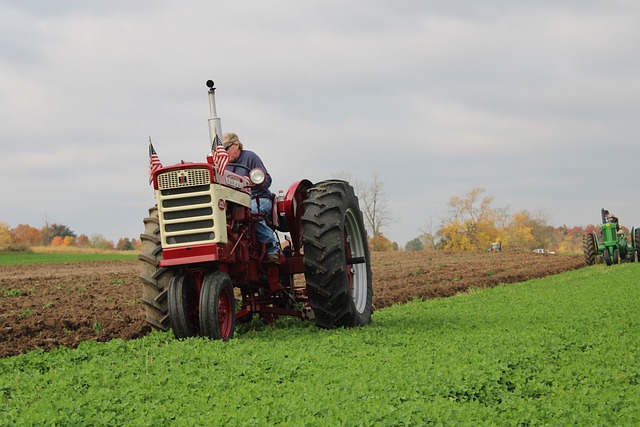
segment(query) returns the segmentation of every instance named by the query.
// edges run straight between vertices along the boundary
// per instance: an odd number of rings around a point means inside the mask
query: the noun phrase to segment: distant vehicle
[[[534,248],[533,253],[537,253],[544,254],[546,251],[542,248],[537,248],[539,249],[535,249]]]
[[[486,251],[492,252],[501,251],[501,242],[494,242],[496,243],[491,243],[491,247]]]
[[[636,251],[640,261],[640,234],[636,228],[632,227],[628,237],[623,228],[619,225],[618,218],[610,214],[608,210],[601,209],[601,215],[602,223],[600,233],[600,242],[598,236],[593,232],[583,235],[583,249],[586,265],[593,265],[602,258],[607,266],[624,262],[636,262]]]

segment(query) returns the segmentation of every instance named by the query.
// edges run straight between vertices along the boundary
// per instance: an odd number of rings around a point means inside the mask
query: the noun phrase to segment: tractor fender
[[[303,203],[306,199],[308,190],[315,185],[310,181],[306,179],[302,179],[292,184],[286,192],[283,205],[287,228],[290,233],[294,252],[299,253],[302,247],[302,216],[304,212],[304,207]]]

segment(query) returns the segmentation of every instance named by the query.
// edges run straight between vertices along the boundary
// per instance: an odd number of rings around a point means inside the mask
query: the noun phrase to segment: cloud
[[[224,130],[233,130],[264,159],[274,178],[275,191],[305,176],[315,181],[330,178],[333,172],[346,171],[361,182],[371,178],[375,170],[385,182],[389,206],[397,220],[386,234],[402,244],[416,236],[425,221],[441,216],[449,198],[483,185],[499,207],[509,205],[512,211],[546,209],[556,225],[596,223],[601,204],[631,221],[640,206],[632,199],[635,158],[639,156],[637,115],[640,99],[640,59],[636,54],[640,31],[635,22],[640,6],[630,1],[456,2],[414,1],[402,2],[295,2],[282,0],[268,3],[253,1],[232,3],[145,1],[138,2],[4,1],[0,6],[0,113],[2,117],[0,179],[12,187],[0,209],[0,221],[40,225],[45,212],[53,222],[63,223],[85,234],[104,233],[109,239],[138,236],[142,218],[152,200],[146,177],[146,141],[150,134],[163,163],[202,160],[208,149],[206,79],[213,78],[217,83],[218,110]]]

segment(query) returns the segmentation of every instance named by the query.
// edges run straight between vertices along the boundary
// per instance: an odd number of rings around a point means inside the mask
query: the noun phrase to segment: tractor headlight
[[[265,181],[266,177],[264,170],[256,168],[250,171],[249,176],[251,183],[257,185],[261,184]]]

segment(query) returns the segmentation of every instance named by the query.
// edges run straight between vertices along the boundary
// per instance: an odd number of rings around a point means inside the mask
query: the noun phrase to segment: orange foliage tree
[[[122,251],[133,250],[134,248],[132,243],[129,238],[120,238],[117,243],[115,248],[118,250]]]
[[[81,247],[85,247],[89,245],[90,243],[88,236],[84,234],[80,234],[76,239],[76,246]]]
[[[14,243],[22,244],[32,246],[42,245],[43,237],[42,231],[38,229],[27,224],[21,224],[10,230],[11,237]]]
[[[373,237],[369,239],[369,246],[372,251],[392,251],[397,250],[397,245],[392,242],[381,233],[379,233]]]
[[[54,236],[51,241],[50,244],[52,246],[62,246],[63,244],[64,238],[61,236]]]

